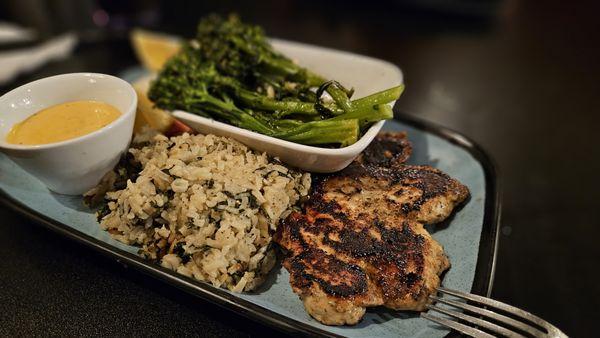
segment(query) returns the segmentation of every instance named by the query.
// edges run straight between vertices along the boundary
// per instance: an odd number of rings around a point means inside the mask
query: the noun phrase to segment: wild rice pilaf
[[[130,149],[128,156],[103,183],[86,194],[88,198],[103,196],[107,202],[98,215],[101,227],[106,230],[116,239],[127,244],[141,246],[140,254],[182,274],[238,292],[252,290],[261,283],[275,261],[270,235],[280,220],[288,214],[301,197],[307,195],[310,184],[310,175],[292,170],[230,138],[207,135],[185,135],[169,138],[162,135],[147,137],[145,142]]]

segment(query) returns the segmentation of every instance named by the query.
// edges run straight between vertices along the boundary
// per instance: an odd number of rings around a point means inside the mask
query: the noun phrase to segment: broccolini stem
[[[236,88],[235,93],[238,99],[251,108],[268,110],[273,111],[283,111],[291,113],[297,113],[309,115],[316,115],[320,114],[314,109],[314,104],[295,100],[278,101],[262,95],[240,88]]]
[[[359,119],[361,128],[365,127],[369,123],[381,120],[393,118],[393,110],[387,103],[398,99],[404,88],[403,84],[357,100],[351,101],[349,105],[348,110],[344,113],[333,118],[330,120]],[[340,93],[334,91],[334,95],[343,94],[342,98],[346,95],[344,91],[337,87]],[[329,86],[328,90],[331,88],[335,88],[335,86]]]
[[[329,86],[326,90],[335,102],[343,111],[347,113],[351,111],[353,108],[352,109],[352,104],[350,100],[344,91],[338,87],[331,85],[333,86]]]
[[[353,100],[351,104],[354,110],[362,111],[367,110],[377,105],[388,103],[397,100],[405,89],[404,83],[395,87],[390,88],[373,94],[356,100]]]
[[[292,128],[300,126],[305,123],[307,123],[305,121],[288,119],[281,119],[279,120],[274,120],[273,123],[277,128],[286,129]]]
[[[360,130],[358,120],[354,119],[336,121],[328,120],[306,122],[298,127],[289,129],[284,131],[272,134],[271,136],[294,142],[310,145],[327,144],[338,144],[343,147],[355,143],[358,138]]]
[[[292,62],[288,60],[284,59],[276,59],[268,57],[265,57],[261,59],[262,64],[265,66],[266,70],[278,74],[288,76],[295,76],[303,70]]]
[[[279,119],[284,118],[291,115],[300,115],[306,117],[322,117],[321,113],[316,109],[315,105],[311,103],[307,103],[313,107],[312,111],[308,111],[303,112],[288,110],[279,111],[274,114],[274,117]],[[321,105],[329,112],[327,113],[335,116],[340,115],[345,112],[337,106],[334,102],[322,104]]]
[[[361,129],[369,123],[393,118],[393,111],[391,106],[387,104],[382,104],[380,105],[376,105],[365,111],[354,110],[349,113],[342,114],[328,120],[333,121],[351,119],[358,119],[360,124]]]
[[[227,121],[239,127],[248,129],[265,134],[269,134],[273,132],[273,129],[249,114],[238,108],[232,103],[222,101],[208,94],[201,93],[199,96],[188,100],[187,104],[196,105],[201,109],[207,110],[218,117]],[[199,109],[193,109],[191,112],[197,111]]]

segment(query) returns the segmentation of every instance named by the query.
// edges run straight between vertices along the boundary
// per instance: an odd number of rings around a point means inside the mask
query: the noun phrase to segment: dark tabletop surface
[[[577,6],[551,0],[537,5],[523,1],[507,1],[479,10],[447,12],[386,1],[357,5],[336,1],[326,4],[315,2],[269,2],[269,9],[247,5],[236,8],[228,0],[214,7],[219,11],[238,10],[246,20],[261,24],[273,36],[341,49],[385,59],[402,67],[407,89],[397,105],[403,111],[458,131],[480,143],[499,164],[503,208],[499,251],[493,297],[528,310],[552,322],[572,336],[592,335],[600,314],[600,284],[598,280],[600,185],[600,144],[597,131],[600,126],[600,12],[593,2]],[[0,335],[164,335],[251,336],[275,333],[262,325],[182,293],[172,287],[138,273],[35,224],[4,206],[0,210]],[[137,63],[127,41],[116,31],[108,37],[86,37],[71,57],[52,63],[1,88],[1,93],[17,85],[52,74],[80,71],[117,73]],[[191,12],[179,7],[163,9],[164,31],[192,34],[196,18],[208,11],[203,7]]]

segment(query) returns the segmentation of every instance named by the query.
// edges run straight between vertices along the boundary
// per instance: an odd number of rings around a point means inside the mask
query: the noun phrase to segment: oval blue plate
[[[137,257],[137,248],[125,245],[112,239],[108,234],[100,229],[92,211],[84,206],[81,198],[55,194],[47,190],[42,183],[22,170],[4,155],[0,154],[0,200],[17,211],[53,230],[128,265],[169,283],[190,293],[290,333],[304,333],[334,336],[377,337],[389,336],[414,337],[441,337],[449,334],[446,329],[422,319],[416,313],[391,311],[383,308],[369,309],[363,320],[354,327],[334,327],[322,325],[307,315],[301,302],[289,286],[287,271],[279,266],[275,267],[266,283],[254,294],[236,294],[180,275]],[[429,229],[435,239],[442,244],[452,263],[452,267],[444,276],[443,285],[450,288],[489,296],[493,279],[500,207],[494,166],[483,150],[462,135],[397,112],[396,119],[385,124],[384,130],[407,131],[414,148],[410,163],[432,165],[467,185],[471,192],[471,199],[445,223]]]

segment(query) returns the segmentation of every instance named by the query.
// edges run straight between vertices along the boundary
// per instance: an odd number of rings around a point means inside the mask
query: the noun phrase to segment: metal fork
[[[438,286],[437,291],[442,294],[450,295],[462,300],[461,301],[435,295],[429,296],[435,303],[428,305],[428,309],[447,315],[456,319],[451,319],[434,316],[429,313],[421,313],[421,317],[453,329],[464,334],[474,337],[492,337],[496,336],[517,337],[569,337],[551,324],[528,312],[495,300],[480,296],[444,288]],[[465,311],[459,312],[446,307],[439,306],[440,303]],[[503,311],[514,318],[494,312],[490,309]],[[511,328],[510,329],[499,325],[503,324]],[[459,321],[471,324],[471,326],[459,322]],[[475,314],[474,316],[465,313]]]

